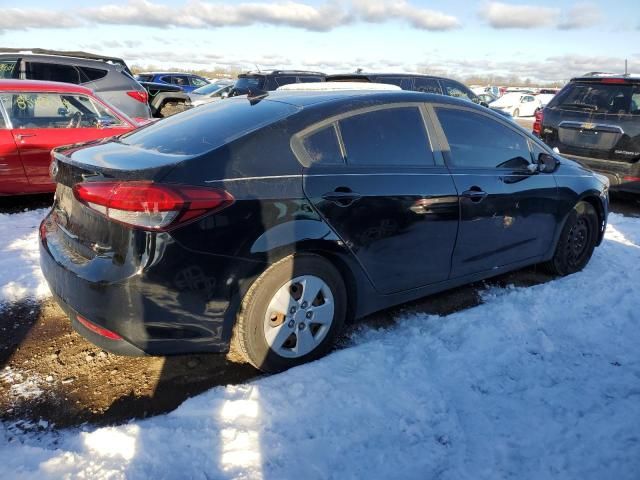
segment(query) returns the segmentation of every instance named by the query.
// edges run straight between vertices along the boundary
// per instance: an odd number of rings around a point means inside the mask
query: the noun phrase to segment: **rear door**
[[[439,124],[443,152],[460,196],[460,226],[452,262],[452,277],[460,277],[539,257],[548,251],[556,228],[557,190],[555,179],[552,174],[534,172],[529,139],[507,121],[503,122],[490,115],[460,107],[440,105],[434,108]]]
[[[84,95],[43,92],[13,92],[3,96],[3,104],[11,120],[13,138],[18,148],[24,169],[30,184],[43,186],[43,189],[54,188],[49,175],[50,153],[54,147],[88,141],[115,135],[129,131],[131,127],[101,104]]]
[[[303,179],[305,194],[357,258],[377,290],[383,293],[398,292],[445,280],[449,277],[450,263],[458,225],[458,207],[455,185],[442,160],[434,155],[426,126],[426,110],[419,104],[394,104],[350,113],[306,130],[297,136],[297,154],[305,166]]]

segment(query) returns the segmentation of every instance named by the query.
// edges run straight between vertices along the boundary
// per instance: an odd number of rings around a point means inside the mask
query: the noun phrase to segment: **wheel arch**
[[[603,240],[606,227],[606,212],[604,203],[598,192],[590,191],[585,193],[579,198],[577,203],[581,201],[587,202],[593,206],[597,214],[600,227],[598,238],[596,245],[600,245]]]

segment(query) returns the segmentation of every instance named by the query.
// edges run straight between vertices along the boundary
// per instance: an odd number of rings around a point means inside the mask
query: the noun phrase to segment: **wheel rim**
[[[574,266],[579,265],[584,259],[588,252],[588,248],[591,240],[591,230],[587,221],[584,217],[579,217],[578,219],[571,229],[569,233],[567,244],[567,257],[570,264]]]
[[[273,351],[282,357],[296,358],[309,354],[323,341],[331,327],[334,319],[334,299],[330,287],[321,278],[311,275],[303,275],[289,281],[279,288],[272,298],[266,310],[264,321],[264,331],[266,342]]]

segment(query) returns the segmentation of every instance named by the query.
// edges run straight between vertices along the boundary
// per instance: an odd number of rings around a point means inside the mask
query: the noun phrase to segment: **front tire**
[[[561,234],[552,259],[542,266],[549,272],[554,275],[566,276],[582,270],[588,263],[596,246],[599,229],[599,221],[597,213],[590,203],[582,201],[574,206],[567,219]]]
[[[264,372],[275,373],[319,358],[328,352],[342,328],[346,314],[346,294],[344,282],[339,272],[331,263],[320,256],[312,254],[290,255],[270,266],[252,285],[243,300],[237,319],[234,335],[234,343],[246,361]]]

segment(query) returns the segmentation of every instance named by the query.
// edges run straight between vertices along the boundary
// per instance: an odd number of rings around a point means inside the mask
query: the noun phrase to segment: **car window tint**
[[[79,72],[74,66],[60,64],[33,62],[27,62],[26,73],[27,78],[34,80],[54,81],[67,83],[80,84],[81,82]]]
[[[21,92],[21,93],[2,94],[0,98],[12,122],[15,129],[26,128],[92,128],[114,126],[122,124],[121,120],[103,106],[84,95],[52,93]]]
[[[467,168],[526,168],[530,161],[530,154],[526,138],[491,118],[465,110],[437,108],[437,115],[450,147],[450,157],[449,161],[452,167]]]
[[[633,115],[640,115],[640,86],[634,86],[634,91],[632,95],[631,106],[631,112],[629,112]]]
[[[314,76],[299,76],[298,79],[299,83],[309,83],[322,82],[323,78],[322,77]]]
[[[454,97],[468,100],[472,100],[471,96],[464,86],[456,82],[450,80],[444,79],[441,82],[444,89],[446,95]]]
[[[181,87],[190,85],[189,84],[189,77],[180,75],[176,75],[171,77],[171,82],[176,85]]]
[[[163,82],[168,83],[172,83],[172,77],[170,76],[162,76],[161,78],[160,76],[160,81]]]
[[[253,104],[243,99],[230,99],[212,103],[206,108],[194,108],[177,115],[169,117],[120,137],[122,143],[146,150],[173,155],[196,155],[211,151],[247,133],[271,124],[297,111],[299,107],[279,102],[263,101]]]
[[[149,74],[138,74],[140,75],[136,75],[135,78],[137,81],[152,82],[153,80],[153,75]]]
[[[98,80],[105,77],[108,73],[108,71],[103,69],[99,69],[87,67],[78,67],[83,76],[82,83],[94,81]]]
[[[305,149],[313,163],[330,164],[343,164],[344,160],[341,153],[335,128],[331,125],[304,137],[303,144]]]
[[[295,76],[281,76],[275,78],[276,82],[278,86],[282,86],[295,83],[297,81]]]
[[[575,82],[570,84],[551,101],[548,106],[551,108],[557,108],[568,110],[603,113],[608,114],[628,114],[633,109],[632,102],[633,86],[629,84],[620,84],[612,83],[608,84],[585,82]]]
[[[364,113],[343,119],[339,121],[340,129],[346,152],[347,163],[355,165],[405,165],[422,166],[433,165],[434,161],[421,113],[417,107],[398,107]]]
[[[14,60],[4,60],[0,61],[0,79],[8,79],[13,78],[13,72],[16,66],[17,60],[13,59]]]
[[[414,80],[414,90],[416,91],[428,93],[441,94],[442,92],[439,84],[437,80],[435,79],[416,77]]]

